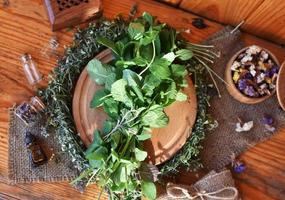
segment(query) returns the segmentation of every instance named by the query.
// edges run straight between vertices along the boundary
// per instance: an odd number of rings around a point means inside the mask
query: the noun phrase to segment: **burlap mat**
[[[266,130],[261,122],[262,117],[267,114],[273,117],[275,121],[276,132],[284,125],[285,113],[280,108],[277,100],[276,95],[261,103],[254,105],[248,105],[240,103],[231,97],[227,91],[224,83],[216,79],[221,92],[222,98],[220,98],[216,95],[211,99],[210,104],[211,104],[210,111],[211,115],[218,121],[219,126],[207,135],[203,145],[202,160],[205,167],[209,170],[213,169],[218,170],[231,163],[231,157],[233,154],[238,155],[252,146],[271,137],[273,133]],[[224,77],[224,73],[228,60],[239,50],[244,46],[240,39],[240,32],[236,31],[233,35],[229,32],[233,29],[226,27],[225,29],[211,37],[206,43],[215,45],[217,51],[221,51],[221,57],[216,60],[213,66],[214,71],[222,77]],[[238,121],[238,117],[245,121],[254,121],[254,127],[248,132],[241,132],[239,133],[235,131],[235,126]]]
[[[60,150],[60,146],[55,138],[53,133],[49,133],[49,137],[45,138],[39,135],[41,122],[39,121],[32,126],[28,128],[21,120],[21,119],[14,114],[14,108],[10,108],[10,113],[9,141],[9,154],[8,173],[11,184],[20,183],[24,183],[44,181],[60,181],[71,180],[75,178],[78,174],[76,170],[72,168],[72,163],[68,155]],[[36,136],[38,141],[39,141],[48,157],[50,157],[50,155],[53,151],[55,155],[53,159],[47,163],[41,166],[37,167],[33,167],[31,162],[29,158],[28,152],[24,141],[25,135],[24,133],[27,129]]]

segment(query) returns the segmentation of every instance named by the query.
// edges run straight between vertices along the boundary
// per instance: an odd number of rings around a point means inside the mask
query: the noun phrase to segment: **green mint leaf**
[[[127,81],[123,79],[120,79],[118,80],[112,84],[111,89],[111,93],[114,99],[115,100],[121,102],[122,102],[129,107],[132,107],[133,104],[132,101],[129,96],[126,90],[127,82]]]
[[[115,43],[115,47],[117,52],[120,56],[122,56],[123,50],[125,45],[124,44],[122,41],[119,41]]]
[[[126,68],[130,66],[134,66],[137,64],[132,60],[127,61],[121,60],[118,60],[118,62],[117,60],[115,64],[117,67]]]
[[[109,117],[114,118],[118,117],[119,107],[119,103],[112,98],[107,98],[109,99],[104,100],[103,105],[104,110],[108,115]]]
[[[168,88],[167,89],[166,93],[167,97],[171,99],[175,99],[176,97],[177,92],[176,87],[176,85],[174,81],[170,81],[172,82],[170,83]]]
[[[146,96],[151,96],[153,93],[155,88],[159,86],[161,82],[161,79],[160,79],[156,76],[152,74],[150,74],[145,77],[144,82],[142,88],[142,89]]]
[[[144,12],[142,15],[143,19],[147,22],[148,22],[149,25],[152,26],[154,21],[153,16],[148,13],[149,12]]]
[[[113,149],[116,149],[120,143],[121,135],[118,133],[113,133],[111,136],[111,145]]]
[[[136,43],[134,42],[130,42],[128,43],[124,46],[124,47],[122,55],[122,58],[120,59],[124,60],[129,61],[127,60],[132,60],[134,57],[134,52],[136,48]]]
[[[109,92],[111,89],[112,84],[116,81],[116,74],[112,72],[112,73],[109,74],[105,80],[105,87]]]
[[[161,51],[161,42],[159,37],[156,37],[155,41],[153,42],[155,43],[156,55],[160,55]]]
[[[135,57],[134,59],[125,61],[126,60],[118,60],[115,64],[117,67],[126,68],[130,66],[142,66],[142,67],[147,65],[149,63],[146,60],[141,57]]]
[[[129,36],[132,38],[130,39],[138,40],[143,37],[143,35],[145,31],[144,25],[140,23],[136,22],[133,22],[129,24],[128,30]]]
[[[171,63],[175,60],[176,56],[173,52],[171,52],[166,54],[161,58],[163,58],[167,60],[167,61]]]
[[[141,85],[141,81],[142,77],[140,75],[133,71],[128,69],[124,69],[126,70],[123,70],[123,79],[127,81],[128,85],[132,87],[135,86],[139,86]]]
[[[90,154],[89,154],[85,157],[89,160],[103,160],[107,159],[108,155],[108,149],[106,147],[102,146],[99,147],[94,151]]]
[[[176,77],[184,77],[187,73],[186,67],[183,65],[176,64],[172,64],[171,66],[171,70],[172,74]]]
[[[133,60],[133,61],[137,66],[141,66],[142,67],[147,65],[148,63],[146,60],[141,57],[135,57]]]
[[[150,62],[152,59],[154,50],[152,44],[150,44],[145,46],[143,45],[139,47],[139,52],[140,56],[148,62]]]
[[[176,50],[176,54],[179,59],[183,61],[186,61],[192,58],[193,56],[193,52],[190,50],[186,49],[182,49],[177,51]]]
[[[179,101],[186,101],[188,98],[188,96],[182,92],[179,91],[176,96],[176,100]]]
[[[104,163],[100,160],[91,160],[93,159],[89,160],[89,163],[92,168],[98,168],[96,169],[100,168],[101,168],[101,167],[103,164]]]
[[[137,148],[136,147],[134,151],[136,159],[136,160],[140,161],[144,161],[145,160],[147,156],[147,152],[139,149]]]
[[[176,35],[176,31],[177,30],[167,27],[161,30],[159,35],[161,44],[161,52],[164,53],[172,52],[176,47],[175,43]]]
[[[152,41],[156,40],[157,37],[159,33],[160,32],[155,30],[151,30],[146,32],[145,31],[144,38],[143,36],[140,40],[140,44],[143,45],[147,45],[151,43]]]
[[[167,125],[169,120],[166,114],[164,113],[163,106],[159,105],[152,105],[142,116],[142,121],[143,125],[148,126],[149,126],[152,128],[159,128],[163,127]]]
[[[103,103],[104,99],[103,99],[107,94],[108,96],[108,91],[107,91],[103,88],[104,89],[97,90],[94,95],[91,102],[90,101],[90,106],[91,108],[95,108],[103,105]]]
[[[94,59],[90,61],[87,66],[87,71],[92,80],[94,80],[97,84],[101,85],[105,84],[105,81],[108,76],[112,73],[112,68],[110,66],[106,65],[103,66],[101,62],[99,60],[95,59]]]
[[[156,187],[154,183],[153,182],[143,181],[142,180],[141,188],[143,195],[149,200],[155,200],[156,198]]]
[[[169,68],[170,62],[164,58],[158,58],[160,59],[156,59],[152,64],[149,69],[153,75],[154,75],[161,79],[166,79],[170,77],[171,73]]]
[[[92,152],[103,144],[103,141],[100,135],[100,132],[97,130],[95,130],[94,133],[93,141],[85,153],[86,156],[92,153]]]
[[[113,178],[112,176],[113,181],[117,184],[115,185],[120,185],[122,183],[126,183],[127,181],[128,176],[130,173],[130,172],[126,166],[125,164],[120,164],[117,170],[113,173]]]
[[[107,38],[99,36],[97,36],[97,42],[111,49],[115,54],[120,55],[120,54],[117,49],[115,43]]]
[[[150,139],[151,138],[151,134],[147,133],[144,133],[140,135],[137,135],[137,139],[140,141],[144,141]]]
[[[108,135],[109,131],[110,133],[114,125],[114,123],[108,120],[105,120],[103,124],[102,133],[106,135],[107,133]]]
[[[126,70],[123,70],[123,79],[127,81],[128,85],[132,88],[135,93],[140,100],[140,101],[144,102],[143,93],[142,95],[141,88],[141,81],[142,77],[135,72],[132,71],[128,69],[124,69]]]

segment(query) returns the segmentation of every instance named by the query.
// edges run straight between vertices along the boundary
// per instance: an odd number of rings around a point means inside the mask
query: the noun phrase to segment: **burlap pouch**
[[[230,170],[224,170],[224,171],[217,173],[214,171],[212,171],[193,185],[187,185],[175,184],[169,183],[166,188],[165,192],[156,199],[161,200],[174,200],[178,199],[183,200],[189,200],[193,199],[198,200],[215,200],[219,199],[220,200],[224,199],[229,200],[238,200],[238,191],[235,187],[234,181],[231,174]]]
[[[201,157],[202,157],[203,165],[209,170],[213,169],[218,170],[231,163],[232,157],[233,155],[237,156],[244,151],[258,143],[270,138],[273,134],[273,132],[267,131],[261,121],[262,117],[266,114],[272,116],[275,122],[276,132],[284,125],[285,112],[280,109],[276,96],[274,96],[263,102],[255,105],[251,105],[243,104],[232,98],[228,92],[225,84],[217,79],[218,86],[221,92],[222,97],[220,99],[216,94],[210,101],[211,106],[209,112],[218,122],[219,126],[208,134],[203,144],[203,151]],[[240,33],[238,30],[231,34],[232,27],[227,27],[209,38],[206,43],[215,45],[216,51],[221,53],[221,56],[215,62],[212,68],[220,77],[224,78],[224,74],[227,62],[234,54],[244,46],[240,38]],[[248,132],[235,132],[235,126],[238,121],[238,117],[244,121],[254,121],[254,127]]]

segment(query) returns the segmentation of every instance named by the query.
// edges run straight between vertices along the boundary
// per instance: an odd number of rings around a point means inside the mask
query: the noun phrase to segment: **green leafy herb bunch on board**
[[[111,63],[105,64],[96,59],[91,60],[87,66],[88,74],[95,83],[102,86],[102,89],[96,91],[90,104],[90,107],[95,109],[99,107],[103,108],[108,117],[104,123],[102,130],[94,130],[94,137],[93,142],[85,152],[85,156],[90,166],[84,170],[75,182],[84,178],[88,180],[87,185],[95,183],[103,189],[109,192],[111,199],[138,199],[143,196],[151,200],[156,198],[156,188],[152,180],[142,177],[139,172],[147,156],[147,152],[143,149],[142,142],[151,138],[151,129],[165,127],[169,122],[168,116],[164,113],[164,108],[176,101],[184,101],[188,98],[181,90],[188,86],[186,78],[187,73],[186,64],[194,59],[195,53],[193,50],[199,50],[203,47],[178,42],[176,30],[162,23],[157,22],[150,14],[144,13],[142,16],[129,23],[126,33],[120,40],[114,42],[106,37],[97,36],[97,42],[111,49],[115,58]]]

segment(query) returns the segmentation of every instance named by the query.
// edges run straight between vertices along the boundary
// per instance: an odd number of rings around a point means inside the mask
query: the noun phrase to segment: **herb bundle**
[[[53,125],[63,150],[68,152],[77,167],[82,173],[73,183],[83,180],[88,184],[96,183],[109,192],[112,198],[134,199],[139,198],[143,195],[150,199],[154,199],[156,194],[155,187],[151,180],[142,180],[139,174],[139,170],[147,154],[142,148],[141,142],[151,137],[151,128],[157,128],[165,126],[168,122],[168,118],[163,111],[164,107],[178,100],[182,101],[188,98],[179,90],[187,85],[185,78],[188,71],[194,74],[198,101],[198,114],[196,123],[191,136],[181,151],[171,160],[161,167],[161,172],[165,174],[177,171],[180,166],[195,167],[200,166],[197,156],[201,147],[199,143],[204,137],[206,125],[210,122],[209,117],[205,114],[208,102],[207,87],[203,80],[203,75],[205,68],[200,62],[205,54],[212,56],[203,46],[187,43],[181,38],[177,37],[175,29],[155,21],[151,15],[145,12],[142,17],[135,20],[127,26],[120,19],[113,22],[103,21],[96,25],[92,25],[86,29],[76,33],[73,46],[67,49],[64,58],[60,60],[52,75],[48,87],[40,92],[47,105],[46,111],[50,116],[46,128]],[[77,78],[87,62],[89,75],[96,83],[105,86],[102,90],[96,92],[90,106],[95,108],[102,106],[109,117],[105,122],[102,130],[95,130],[93,142],[86,151],[76,132],[71,113],[72,91]],[[116,58],[114,62],[107,65],[101,63],[97,60],[91,60],[96,54],[102,50],[104,45],[112,49]]]

